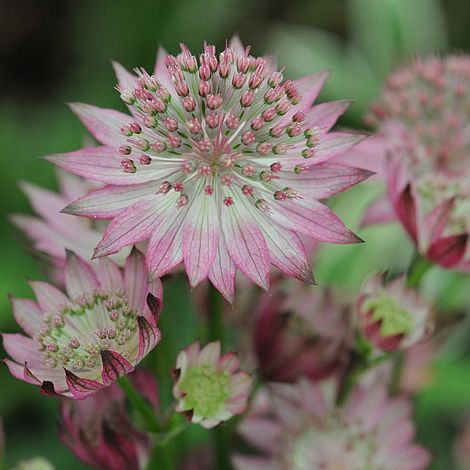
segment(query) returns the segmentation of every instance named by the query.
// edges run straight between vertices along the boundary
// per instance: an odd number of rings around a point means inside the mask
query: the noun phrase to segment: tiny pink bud
[[[200,96],[203,97],[207,96],[210,93],[211,87],[210,83],[206,81],[200,81],[198,87],[198,91]]]
[[[159,153],[163,152],[166,148],[166,146],[165,142],[161,141],[155,141],[154,143],[150,145],[150,147],[155,153]]]
[[[272,164],[271,164],[270,168],[272,172],[276,172],[274,173],[281,171],[282,167],[282,164],[280,162],[276,162]]]
[[[132,150],[130,146],[126,145],[122,145],[118,147],[118,152],[122,154],[123,155],[128,155],[130,154]]]
[[[171,118],[166,118],[164,121],[164,125],[168,131],[173,132],[174,132],[178,129],[178,125],[177,121]]]
[[[140,164],[145,165],[149,165],[151,162],[152,161],[150,156],[146,155],[141,155],[139,159]]]
[[[245,131],[242,136],[242,140],[243,144],[248,145],[252,144],[256,141],[256,137],[254,132],[250,131]]]
[[[191,96],[187,96],[182,100],[183,106],[187,112],[191,112],[195,110],[196,104],[195,99]]]
[[[233,198],[231,197],[225,197],[223,201],[224,205],[226,205],[228,207],[234,204]]]
[[[252,105],[254,101],[254,97],[255,97],[254,93],[252,90],[248,90],[244,92],[240,100],[240,104],[244,107],[248,107]]]
[[[242,188],[242,193],[246,196],[252,196],[254,191],[254,189],[253,187],[248,185],[244,185]]]

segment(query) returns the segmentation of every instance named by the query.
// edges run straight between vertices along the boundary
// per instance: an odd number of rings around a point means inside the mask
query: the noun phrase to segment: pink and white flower
[[[389,398],[385,388],[380,382],[369,388],[356,386],[343,406],[336,406],[336,389],[332,382],[313,383],[303,379],[296,385],[280,384],[272,385],[271,394],[263,398],[240,427],[241,434],[252,447],[258,451],[257,456],[237,455],[232,459],[236,470],[331,470],[335,469],[360,470],[365,468],[387,470],[424,470],[430,462],[429,452],[413,441],[415,429],[411,416],[411,405],[405,398]]]
[[[343,371],[348,364],[353,347],[352,305],[336,301],[331,292],[315,287],[289,284],[285,286],[279,286],[272,295],[264,294],[259,303],[255,327],[254,345],[261,374],[270,381],[294,382],[303,375],[313,380],[320,380]]]
[[[428,337],[432,330],[432,308],[422,297],[416,289],[406,287],[406,277],[400,277],[386,284],[383,275],[375,275],[366,281],[361,290],[357,306],[358,325],[362,334],[376,347],[386,352],[390,352],[400,349],[407,349]]]
[[[221,347],[219,341],[208,344],[201,349],[198,342],[192,344],[178,354],[174,373],[175,381],[173,389],[173,394],[177,401],[176,411],[184,413],[193,423],[197,423],[206,428],[211,428],[245,411],[252,380],[248,374],[238,371],[240,364],[238,357],[233,353],[228,353],[221,355]]]
[[[371,175],[369,171],[330,161],[346,152],[365,137],[359,133],[328,132],[350,105],[348,100],[312,106],[326,78],[327,73],[318,73],[296,81],[286,80],[270,58],[254,57],[235,39],[217,56],[214,47],[206,44],[198,60],[183,44],[181,54],[175,57],[160,51],[153,76],[139,68],[134,76],[119,65],[115,64],[122,100],[128,105],[131,115],[83,104],[73,104],[72,109],[102,145],[46,158],[67,171],[107,184],[67,206],[66,212],[87,217],[112,220],[95,251],[95,257],[113,254],[125,247],[148,239],[147,264],[152,274],[161,277],[183,261],[192,287],[208,277],[229,301],[233,301],[235,273],[239,270],[260,287],[268,288],[271,265],[307,283],[313,282],[311,270],[300,235],[331,243],[352,243],[360,241],[329,208],[319,202],[360,182]]]
[[[143,255],[135,248],[126,261],[125,267],[121,269],[112,261],[106,258],[92,266],[73,253],[69,251],[64,271],[66,293],[45,282],[30,282],[38,301],[12,298],[13,313],[17,322],[27,334],[3,334],[3,347],[11,358],[4,361],[14,377],[32,384],[39,385],[44,394],[65,396],[77,399],[82,399],[111,384],[121,376],[132,372],[136,366],[160,340],[161,336],[157,323],[161,307],[162,289],[160,281],[155,279],[150,285]]]
[[[137,429],[131,422],[127,413],[125,396],[118,385],[114,383],[105,390],[100,391],[84,400],[62,400],[60,410],[61,421],[59,433],[62,442],[71,449],[74,454],[83,461],[94,468],[102,468],[106,470],[137,470],[144,468],[151,450],[151,441],[148,435]],[[156,382],[152,374],[143,370],[138,370],[128,376],[134,386],[154,407],[158,407],[158,399]]]
[[[388,195],[376,201],[369,209],[364,220],[369,223],[399,219],[422,255],[444,267],[470,273],[470,245],[468,241],[470,229],[470,123],[470,56],[451,56],[442,59],[435,57],[416,61],[411,65],[395,72],[389,78],[379,101],[372,106],[368,121],[377,127],[384,145],[384,151],[389,157],[386,172]]]

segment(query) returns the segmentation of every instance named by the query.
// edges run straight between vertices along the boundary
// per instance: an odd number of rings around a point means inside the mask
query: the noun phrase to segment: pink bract
[[[65,264],[65,254],[67,249],[86,259],[91,259],[94,248],[101,238],[107,225],[105,221],[73,217],[61,212],[63,207],[97,186],[82,178],[59,170],[57,175],[59,186],[58,193],[24,182],[19,185],[28,198],[37,216],[15,214],[11,216],[12,222],[25,233],[32,242],[33,248],[47,256],[47,261],[52,269],[51,273],[55,280],[63,284],[63,271]],[[123,266],[129,250],[124,250],[111,258],[119,265]]]
[[[44,394],[66,396],[77,399],[82,399],[111,384],[120,376],[133,371],[135,367],[159,341],[161,336],[157,323],[161,307],[162,287],[159,280],[154,280],[150,285],[143,255],[135,248],[127,259],[125,267],[121,269],[112,260],[104,259],[92,266],[73,253],[68,251],[64,272],[66,294],[46,282],[30,282],[38,301],[12,298],[13,313],[17,322],[27,334],[3,334],[3,346],[11,358],[4,361],[14,377],[39,386]]]
[[[146,259],[150,272],[157,277],[163,276],[183,261],[192,287],[207,277],[229,301],[233,301],[235,273],[238,269],[259,286],[268,289],[271,265],[309,284],[314,280],[300,235],[330,243],[354,243],[360,241],[333,212],[319,201],[345,190],[370,176],[371,172],[344,164],[331,162],[365,138],[363,134],[329,131],[351,103],[347,100],[312,106],[328,74],[318,73],[296,81],[285,80],[271,58],[254,57],[235,38],[217,57],[215,47],[206,44],[199,60],[183,44],[181,54],[175,57],[160,51],[153,75],[139,68],[134,76],[115,63],[122,100],[128,105],[131,115],[83,104],[73,104],[72,109],[88,129],[104,145],[46,158],[67,171],[107,184],[67,206],[66,212],[87,217],[113,219],[95,251],[95,258],[115,253],[126,246],[149,240]]]
[[[85,400],[63,400],[60,407],[61,423],[59,432],[62,442],[69,447],[76,456],[86,463],[94,468],[102,468],[106,470],[138,470],[144,467],[151,450],[151,441],[148,435],[136,428],[130,421],[125,404],[125,397],[118,384],[113,384],[105,390],[101,390]],[[152,374],[143,370],[138,370],[128,376],[136,389],[154,406],[158,406],[157,386]]]
[[[405,398],[389,398],[384,386],[379,383],[367,388],[356,386],[343,406],[335,406],[336,388],[332,382],[324,382],[316,385],[304,379],[295,385],[281,384],[272,385],[270,393],[260,397],[248,418],[241,424],[240,432],[249,444],[259,452],[255,455],[237,455],[232,459],[236,470],[306,470],[337,469],[360,470],[367,468],[386,470],[424,470],[430,462],[430,455],[424,448],[413,442],[415,427],[412,421],[410,404]]]

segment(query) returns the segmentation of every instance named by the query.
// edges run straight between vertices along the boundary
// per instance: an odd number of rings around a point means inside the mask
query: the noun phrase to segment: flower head
[[[81,399],[114,382],[119,376],[129,373],[160,340],[161,334],[157,324],[161,303],[161,281],[155,281],[149,285],[147,272],[142,254],[135,248],[126,261],[125,267],[121,269],[111,260],[103,259],[96,265],[92,266],[73,253],[68,252],[65,270],[65,282],[66,294],[49,284],[42,282],[30,282],[37,299],[37,302],[27,299],[12,299],[13,311],[16,321],[28,335],[14,334],[3,334],[3,346],[13,360],[4,360],[12,375],[29,383],[40,385],[44,394],[55,394]]]
[[[130,422],[125,405],[125,397],[118,384],[113,384],[105,390],[101,390],[85,400],[62,400],[60,411],[61,419],[60,434],[61,440],[83,461],[94,468],[103,468],[109,470],[138,470],[144,466],[151,449],[151,443],[149,437],[140,431]],[[151,374],[143,370],[138,370],[128,376],[137,390],[154,405],[158,405],[157,389],[155,380]]]
[[[139,68],[133,76],[116,64],[121,97],[128,106],[132,116],[83,104],[72,104],[72,109],[103,146],[47,157],[53,162],[68,171],[108,184],[66,207],[67,212],[88,217],[113,219],[95,251],[97,257],[118,252],[122,247],[148,239],[147,263],[153,275],[162,276],[183,261],[191,284],[195,286],[207,277],[232,302],[234,294],[234,279],[237,268],[262,288],[268,288],[270,265],[305,282],[312,282],[312,274],[299,234],[331,243],[352,243],[360,241],[330,210],[319,201],[354,185],[369,176],[370,172],[331,162],[363,139],[363,135],[328,131],[351,103],[343,101],[312,106],[326,78],[323,72],[297,81],[285,80],[271,59],[253,56],[235,40],[217,55],[214,46],[206,44],[198,59],[183,44],[177,57],[160,53],[153,75]]]
[[[220,342],[211,342],[201,349],[198,343],[193,343],[184,350],[180,352],[177,358],[175,374],[175,384],[173,388],[173,395],[178,401],[176,411],[186,413],[192,422],[201,424],[204,428],[211,428],[244,411],[247,405],[248,395],[252,380],[250,376],[243,372],[237,372],[240,363],[238,357],[232,353],[227,353],[221,356]]]
[[[395,217],[401,222],[422,255],[444,267],[464,271],[470,271],[470,250],[468,241],[470,229],[470,192],[470,119],[470,56],[451,56],[444,59],[435,57],[417,61],[391,75],[383,91],[381,99],[371,107],[369,122],[377,127],[382,139],[385,153],[389,155],[387,167],[388,204],[382,200],[375,203],[370,209],[366,217],[368,221],[385,221]]]
[[[305,375],[313,380],[320,380],[342,370],[348,363],[349,354],[352,348],[352,318],[349,306],[336,302],[330,292],[326,290],[311,289],[310,286],[290,286],[285,289],[280,288],[271,295],[265,294],[260,302],[255,328],[255,349],[261,371],[265,378],[274,381],[292,382]]]
[[[320,386],[304,380],[295,385],[279,384],[272,386],[272,394],[266,397],[258,410],[256,406],[241,427],[241,433],[252,446],[260,452],[255,456],[237,456],[232,460],[237,470],[269,469],[274,470],[331,470],[336,469],[361,470],[366,468],[388,470],[423,470],[429,463],[429,453],[422,447],[413,443],[414,426],[411,420],[410,403],[403,398],[389,398],[382,384],[376,384],[372,387],[356,386],[342,407],[335,406],[336,394],[332,382],[322,382]]]
[[[389,352],[399,349],[406,349],[424,339],[431,332],[431,308],[420,295],[417,290],[406,287],[406,281],[405,277],[397,278],[386,285],[382,275],[377,275],[370,278],[363,286],[358,303],[358,322],[361,331],[370,342],[383,351]]]

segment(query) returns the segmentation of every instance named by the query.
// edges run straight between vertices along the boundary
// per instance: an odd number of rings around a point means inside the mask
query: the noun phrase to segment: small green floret
[[[190,368],[186,373],[179,385],[180,390],[185,394],[184,400],[190,409],[194,410],[194,414],[208,418],[214,416],[223,409],[229,396],[229,373],[217,371],[213,364],[203,364],[199,366]]]
[[[387,337],[402,334],[407,334],[411,332],[413,328],[413,318],[411,313],[400,305],[391,297],[383,293],[378,296],[367,301],[364,308],[368,311],[372,311],[374,321],[382,321],[380,331],[382,336]]]

